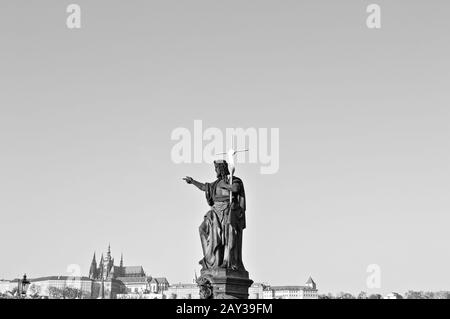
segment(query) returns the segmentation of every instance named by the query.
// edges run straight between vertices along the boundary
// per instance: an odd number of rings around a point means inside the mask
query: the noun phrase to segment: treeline
[[[85,292],[80,289],[73,287],[69,287],[67,286],[63,288],[51,287],[48,288],[48,294],[42,294],[40,286],[34,285],[32,284],[27,291],[26,295],[20,295],[17,287],[14,287],[12,290],[5,293],[0,293],[0,299],[9,299],[24,298],[39,299],[43,298],[62,299],[88,299],[92,296],[87,292]]]
[[[79,289],[72,287],[56,288],[58,287],[49,287],[48,290],[48,294],[50,298],[61,299],[87,299],[91,297],[90,294],[88,294],[80,289]]]
[[[403,294],[394,293],[397,299],[450,299],[450,291],[441,291],[437,292],[425,291],[416,291],[410,290]],[[353,295],[347,292],[341,292],[334,295],[330,293],[324,294],[319,295],[319,299],[382,299],[386,298],[379,294],[368,294],[363,291],[357,295]]]

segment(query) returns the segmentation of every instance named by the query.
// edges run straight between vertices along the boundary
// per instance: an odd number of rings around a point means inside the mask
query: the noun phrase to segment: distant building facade
[[[169,284],[168,280],[164,277],[159,277],[155,278],[151,278],[149,285],[150,287],[150,292],[156,294],[160,294],[158,293],[164,294],[165,291],[169,288]]]
[[[47,276],[38,278],[30,279],[30,284],[28,288],[28,293],[36,292],[41,296],[52,298],[52,297],[59,298],[63,298],[63,293],[66,288],[72,288],[76,289],[80,292],[80,296],[77,298],[91,298],[93,293],[94,283],[90,278],[86,277],[57,276],[56,276]],[[52,295],[57,292],[62,295]]]
[[[249,299],[272,299],[270,298],[264,298],[264,291],[268,289],[270,287],[268,284],[258,283],[253,283],[249,288]]]
[[[260,293],[260,288],[258,288],[257,293],[259,295],[262,295],[262,299],[318,299],[318,291],[317,286],[313,279],[310,276],[308,280],[304,286],[264,286],[261,294]]]

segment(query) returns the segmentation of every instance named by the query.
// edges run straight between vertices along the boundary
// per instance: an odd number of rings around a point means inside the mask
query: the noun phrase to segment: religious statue
[[[199,228],[201,243],[203,251],[203,257],[199,262],[202,267],[202,271],[213,269],[230,269],[234,271],[245,271],[242,259],[242,237],[246,224],[245,214],[246,208],[246,201],[244,187],[242,180],[229,172],[228,163],[224,160],[218,160],[214,162],[217,179],[211,183],[201,183],[190,177],[183,178],[188,184],[192,184],[205,193],[207,202],[211,209],[204,215],[204,219]]]

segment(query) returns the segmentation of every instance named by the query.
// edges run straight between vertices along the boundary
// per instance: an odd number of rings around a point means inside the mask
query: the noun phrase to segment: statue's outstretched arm
[[[199,182],[195,180],[191,177],[186,176],[186,177],[182,179],[185,180],[187,184],[192,184],[202,191],[205,191],[206,187],[205,184]]]

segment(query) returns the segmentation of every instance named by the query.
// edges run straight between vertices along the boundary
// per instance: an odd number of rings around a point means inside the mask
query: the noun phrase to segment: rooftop
[[[122,281],[124,283],[148,283],[148,278],[144,276],[139,276],[141,277],[119,277],[115,279]]]
[[[75,280],[92,281],[89,277],[83,276],[79,277],[67,276],[45,276],[47,277],[42,277],[29,279],[31,283],[32,282],[44,281],[55,280],[62,280],[66,281]],[[17,283],[18,279],[17,279],[12,280]]]
[[[168,280],[164,277],[155,277],[157,278],[152,278],[151,283],[163,284],[167,284],[167,285],[169,284]]]
[[[198,285],[193,283],[176,283],[178,284],[174,284],[169,287],[171,288],[198,288]]]
[[[309,277],[308,282],[307,280],[306,284],[316,284],[312,278],[313,277]]]
[[[292,291],[299,290],[297,291],[304,290],[314,290],[310,287],[306,286],[271,286],[270,289],[275,291],[279,291],[288,290]]]
[[[140,276],[145,274],[145,273],[142,266],[124,266],[123,269],[124,273],[126,277],[131,276]]]

